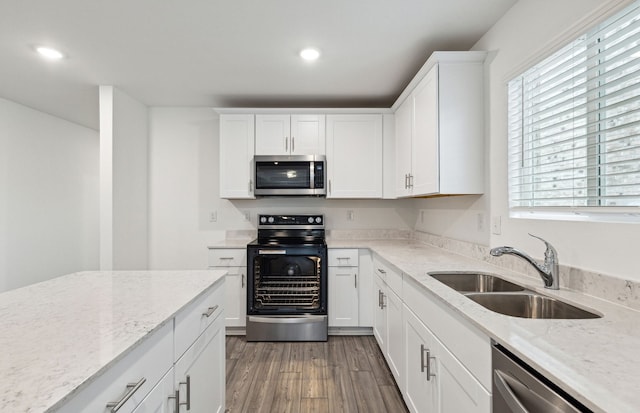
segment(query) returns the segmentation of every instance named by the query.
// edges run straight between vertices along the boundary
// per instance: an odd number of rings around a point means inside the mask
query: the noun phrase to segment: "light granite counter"
[[[637,353],[640,348],[640,312],[633,309],[567,289],[556,291],[544,289],[541,280],[499,267],[480,260],[467,257],[414,240],[328,239],[329,248],[368,248],[389,263],[418,282],[423,288],[428,297],[440,301],[453,311],[468,320],[488,336],[500,343],[585,405],[596,412],[640,412],[640,358]],[[527,319],[505,316],[486,309],[429,276],[428,271],[477,271],[494,273],[544,294],[557,297],[580,307],[587,307],[605,316],[599,319],[577,320],[557,320]]]
[[[225,271],[120,271],[116,272],[83,272],[71,274],[0,294],[0,350],[2,354],[0,362],[0,412],[44,412],[59,405],[70,395],[80,390],[143,341],[145,337],[171,320],[179,310],[210,290],[225,275]]]

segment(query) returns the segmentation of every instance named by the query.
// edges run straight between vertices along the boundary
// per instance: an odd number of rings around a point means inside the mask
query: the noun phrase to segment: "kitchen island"
[[[225,271],[106,271],[75,273],[0,294],[0,347],[2,354],[0,361],[0,412],[33,412],[70,411],[66,406],[83,402],[83,392],[95,391],[97,382],[114,370],[132,365],[130,358],[145,345],[160,354],[162,361],[151,360],[152,364],[168,363],[158,368],[165,374],[183,353],[188,354],[187,347],[207,329],[222,312],[222,304],[213,306],[204,301],[220,299],[223,289]],[[140,390],[140,394],[150,391],[155,384],[149,376]],[[209,315],[202,313],[195,305],[209,305]],[[123,387],[116,390],[116,402],[127,390]],[[174,329],[185,332],[174,339]],[[159,341],[157,347],[146,344],[153,340]],[[224,357],[220,368],[224,378]],[[222,333],[222,352],[224,353],[224,333]],[[132,397],[130,403],[140,403]]]

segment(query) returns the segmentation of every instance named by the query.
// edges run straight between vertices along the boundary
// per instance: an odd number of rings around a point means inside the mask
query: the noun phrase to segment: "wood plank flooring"
[[[344,412],[349,413],[400,413],[408,411],[380,350],[373,336],[330,336],[328,342],[246,342],[245,336],[227,336],[226,341],[226,412],[233,413],[247,412],[310,413]]]

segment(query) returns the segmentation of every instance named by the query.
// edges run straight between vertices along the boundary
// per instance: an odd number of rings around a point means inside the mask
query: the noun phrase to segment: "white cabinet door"
[[[219,413],[224,411],[225,399],[225,346],[224,317],[218,317],[200,336],[196,341],[175,364],[175,388],[179,390],[180,400],[180,413],[193,412]]]
[[[325,153],[325,115],[258,115],[256,117],[256,134],[255,151],[256,155],[313,155]]]
[[[254,115],[221,114],[220,119],[220,155],[219,159],[220,171],[220,197],[231,199],[253,199],[252,163],[254,151]]]
[[[399,388],[403,392],[404,386],[403,366],[404,360],[404,345],[403,322],[402,311],[403,313],[403,303],[399,296],[394,293],[389,287],[387,290],[385,301],[386,307],[387,349],[385,354],[387,362]]]
[[[412,312],[404,305],[405,362],[405,382],[404,399],[409,410],[413,413],[430,413],[436,411],[436,399],[438,394],[435,378],[427,375],[427,351],[431,352],[432,344],[432,336],[428,330]]]
[[[291,115],[291,130],[290,153],[293,155],[313,155],[318,154],[325,155],[325,115]]]
[[[358,288],[358,267],[328,267],[329,283],[329,326],[344,327],[355,327],[359,325],[359,319],[358,315],[359,311]]]
[[[409,182],[412,171],[412,140],[413,118],[413,97],[409,96],[398,108],[395,114],[395,142],[396,146],[395,171],[395,193],[397,197],[407,196],[411,194]]]
[[[218,269],[225,269],[228,271],[225,279],[225,324],[229,327],[246,327],[246,321],[246,266],[244,267],[218,267]]]
[[[176,406],[174,387],[174,371],[173,367],[151,391],[145,398],[133,411],[133,413],[173,413],[176,411],[175,404]]]
[[[438,65],[435,65],[427,74],[413,92],[414,110],[414,123],[412,154],[412,195],[420,195],[435,194],[439,192],[439,132],[438,79]]]
[[[372,327],[374,323],[374,310],[377,303],[374,299],[373,290],[374,292],[374,272],[372,258],[372,252],[368,249],[359,249],[359,255],[358,278],[357,280],[359,301],[359,309],[358,314],[360,327]]]
[[[290,152],[290,140],[291,134],[290,119],[290,115],[258,115],[256,117],[256,127],[255,150],[255,155],[288,155]]]
[[[328,187],[327,198],[382,198],[382,115],[327,115],[327,165]]]
[[[385,305],[386,301],[385,295],[386,291],[386,285],[380,276],[376,273],[374,276],[374,298],[376,305],[374,312],[374,318],[373,333],[383,354],[386,354],[387,346],[387,325]]]

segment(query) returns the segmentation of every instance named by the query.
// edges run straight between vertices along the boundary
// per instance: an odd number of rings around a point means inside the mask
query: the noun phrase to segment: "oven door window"
[[[253,305],[254,310],[269,310],[275,312],[301,311],[310,312],[321,309],[321,258],[312,256],[277,255],[277,256],[261,255],[255,257],[253,263],[254,290]]]
[[[310,162],[256,162],[256,189],[309,189],[311,180]]]

